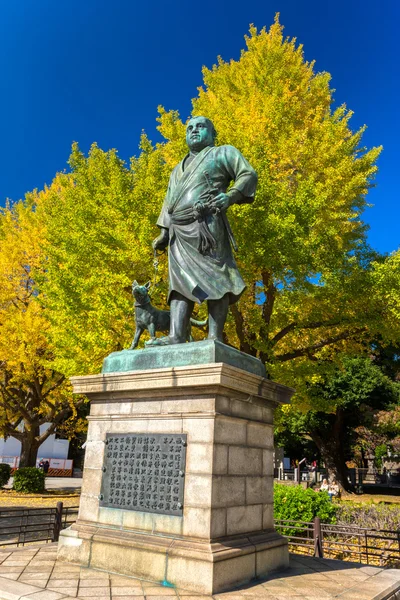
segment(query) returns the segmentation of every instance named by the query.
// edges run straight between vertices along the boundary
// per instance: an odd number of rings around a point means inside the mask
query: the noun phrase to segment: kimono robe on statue
[[[171,175],[167,194],[157,223],[159,227],[169,229],[169,302],[173,291],[177,292],[186,298],[198,303],[208,300],[217,300],[229,293],[229,303],[235,303],[246,288],[233,257],[227,226],[225,222],[226,214],[210,212],[207,208],[207,201],[221,192],[225,193],[231,181],[235,182],[233,187],[242,194],[241,203],[253,203],[257,180],[257,175],[249,163],[234,146],[225,145],[220,147],[209,146],[200,151],[185,169],[185,159],[176,166]]]

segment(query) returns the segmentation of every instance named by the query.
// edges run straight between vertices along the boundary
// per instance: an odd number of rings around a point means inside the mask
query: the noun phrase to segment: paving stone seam
[[[385,589],[378,592],[372,597],[368,600],[389,600],[391,595],[399,590],[400,590],[400,572],[399,570],[398,580],[391,584],[387,582],[382,582],[382,585],[385,585]],[[373,580],[383,573],[384,574],[389,571],[383,569],[378,573],[372,576],[367,580],[359,583],[334,596],[334,598],[346,598],[346,595],[352,592],[361,591],[366,587],[370,588],[371,584],[377,583]],[[380,576],[379,579],[383,579]],[[345,600],[351,600],[349,598]]]
[[[321,588],[326,598],[352,600],[351,594],[357,593],[357,597],[365,596],[369,600],[394,600],[394,594],[400,590],[400,571],[371,568],[357,564],[346,563],[346,567],[341,570],[339,562],[307,557],[292,556],[293,578],[287,577],[284,572],[275,575],[277,587],[281,587],[281,592],[278,596],[282,600],[281,593],[287,592],[287,600],[316,598],[311,589],[318,586],[318,581],[302,580],[303,575],[317,576],[325,582],[335,586],[334,575],[343,574],[340,582],[336,581],[336,585],[356,584],[340,590],[335,594],[330,590]],[[32,580],[33,573],[40,573],[41,563],[51,563],[44,566],[43,580],[47,581],[45,588],[58,594],[58,600],[71,600],[72,596],[68,596],[68,588],[53,588],[51,579],[59,580],[68,579],[68,573],[62,571],[62,566],[69,566],[65,563],[57,563],[51,555],[56,548],[56,544],[34,550],[26,547],[0,552],[0,560],[2,564],[8,559],[12,562],[19,562],[21,550],[26,553],[28,563],[22,567],[16,580],[0,576],[0,600],[1,600],[1,585],[4,581],[7,588],[7,600],[33,600],[31,595],[46,591],[43,587],[38,587],[33,579],[32,583],[21,582],[21,577]],[[158,597],[162,600],[174,599],[183,600],[189,596],[195,597],[200,595],[184,589],[181,594],[175,589],[168,590],[154,582],[100,569],[87,569],[88,572],[107,574],[107,584],[100,586],[104,592],[107,588],[107,594],[95,596],[89,592],[98,586],[83,586],[80,584],[93,578],[80,578],[81,573],[87,571],[77,566],[76,592],[74,587],[74,593],[100,600],[119,596],[112,595],[113,587],[131,587],[129,579],[136,584],[138,596],[125,595],[136,600]],[[213,596],[216,600],[253,600],[252,596],[259,596],[261,600],[278,600],[271,588],[271,592],[267,584],[274,581],[274,576],[253,583],[254,593],[245,594],[240,586],[234,590]],[[128,580],[125,586],[113,586],[112,577]],[[380,585],[385,587],[384,591],[375,593],[374,598],[370,595],[374,588],[378,590]],[[366,578],[362,581],[356,582],[350,578],[357,574]],[[12,595],[9,590],[16,583],[20,589]],[[311,596],[303,588],[308,582]],[[60,573],[56,567],[61,567]],[[10,570],[9,575],[15,575]],[[32,572],[32,568],[37,570]]]

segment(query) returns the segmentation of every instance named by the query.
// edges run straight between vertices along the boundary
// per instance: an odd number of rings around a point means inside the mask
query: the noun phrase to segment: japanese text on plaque
[[[180,434],[107,434],[104,464],[103,468],[102,491],[100,498],[100,506],[181,516],[183,512],[184,475],[186,454],[186,435]]]

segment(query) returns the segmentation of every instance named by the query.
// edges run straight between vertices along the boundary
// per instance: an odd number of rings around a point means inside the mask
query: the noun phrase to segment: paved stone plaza
[[[57,544],[49,544],[45,546],[29,546],[17,549],[0,550],[0,600],[56,600],[76,598],[95,600],[115,599],[120,600],[166,600],[166,596],[191,600],[281,600],[327,600],[335,598],[342,600],[400,600],[400,592],[400,570],[388,570],[352,563],[290,555],[290,569],[271,575],[252,584],[241,586],[231,591],[210,596],[204,596],[178,589],[161,586],[154,583],[77,566],[68,563],[56,561]]]

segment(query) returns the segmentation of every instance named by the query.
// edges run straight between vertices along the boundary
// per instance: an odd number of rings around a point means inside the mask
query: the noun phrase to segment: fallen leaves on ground
[[[80,494],[76,493],[66,494],[62,494],[58,491],[54,490],[50,490],[40,494],[23,494],[16,492],[13,490],[0,490],[0,508],[11,507],[26,507],[30,508],[53,507],[59,502],[63,502],[64,507],[70,507],[79,505]]]
[[[355,502],[362,503],[366,502],[381,503],[400,503],[400,495],[399,496],[380,494],[352,494],[342,493],[342,500]],[[397,491],[400,493],[400,489]]]

